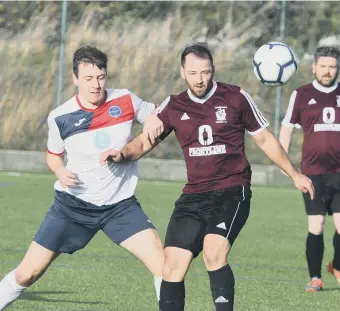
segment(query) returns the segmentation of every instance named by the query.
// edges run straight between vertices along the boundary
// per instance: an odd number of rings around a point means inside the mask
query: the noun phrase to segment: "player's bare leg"
[[[215,305],[216,311],[232,311],[234,303],[234,288],[235,282],[233,273],[227,261],[227,257],[231,247],[229,241],[222,236],[217,234],[207,234],[204,239],[203,252],[203,257],[209,276],[213,300]]]
[[[31,285],[41,277],[55,258],[59,255],[41,246],[35,242],[32,242],[24,258],[16,269],[7,274],[4,278],[0,283],[0,310],[3,310],[17,299],[25,289]]]
[[[159,301],[160,293],[160,288],[162,280],[162,272],[164,261],[164,255],[163,246],[159,236],[155,229],[147,229],[142,231],[135,234],[121,243],[120,245],[132,254],[142,262],[149,270],[154,276],[155,286],[157,298]]]
[[[336,230],[335,231],[333,240],[334,252],[334,257],[332,261],[329,264],[327,268],[328,272],[332,273],[335,277],[337,280],[339,287],[340,285],[340,233],[340,213],[333,213],[333,218]]]
[[[305,288],[306,292],[316,292],[322,290],[324,286],[324,284],[321,279],[321,271],[324,249],[323,233],[324,229],[325,220],[325,216],[319,215],[308,215],[308,229],[309,231],[306,243],[306,255],[309,272],[311,280]]]
[[[163,279],[161,287],[160,304],[160,311],[184,311],[185,299],[185,294],[184,279],[187,272],[190,266],[193,256],[191,252],[185,249],[174,247],[166,247],[164,251],[165,256],[165,260],[163,270]]]

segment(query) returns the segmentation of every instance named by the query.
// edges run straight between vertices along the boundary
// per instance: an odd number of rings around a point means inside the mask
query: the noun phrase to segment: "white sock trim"
[[[156,277],[158,276],[154,276],[154,282],[155,286],[156,294],[158,301],[160,300],[160,289],[162,281],[162,276]]]

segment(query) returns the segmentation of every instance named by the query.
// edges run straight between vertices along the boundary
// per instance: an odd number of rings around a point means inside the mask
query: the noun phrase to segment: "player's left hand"
[[[157,137],[158,137],[163,133],[164,129],[163,122],[157,117],[156,112],[153,112],[145,119],[143,129],[143,133],[147,134],[149,139],[152,144],[154,144]]]
[[[304,193],[309,193],[311,198],[311,200],[313,200],[315,196],[315,191],[314,186],[311,180],[306,176],[300,173],[298,173],[293,177],[293,181],[297,189],[301,190]]]
[[[118,163],[121,162],[123,160],[123,156],[121,152],[117,150],[113,149],[109,149],[106,151],[101,153],[100,156],[100,164],[104,166],[107,161],[110,162]]]

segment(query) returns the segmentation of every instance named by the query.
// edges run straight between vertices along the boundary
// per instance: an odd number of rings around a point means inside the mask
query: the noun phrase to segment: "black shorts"
[[[175,207],[168,226],[165,241],[165,247],[177,247],[191,251],[196,258],[203,249],[203,243],[205,235],[210,234],[219,234],[226,238],[229,242],[232,245],[249,217],[251,193],[250,187],[240,186],[235,187],[199,194],[182,194],[180,198],[175,202]]]
[[[315,199],[312,201],[310,198],[309,194],[303,194],[305,205],[307,215],[321,215],[325,216],[328,212],[329,215],[340,212],[340,173],[336,173],[334,174],[318,175],[314,175],[308,176],[312,181],[315,188]]]
[[[54,203],[48,211],[33,240],[40,245],[56,253],[67,253],[71,254],[80,249],[85,247],[100,229],[114,242],[118,245],[133,235],[141,231],[148,229],[156,229],[141,208],[140,204],[134,196],[111,205],[97,206],[79,199],[65,192],[56,191]]]

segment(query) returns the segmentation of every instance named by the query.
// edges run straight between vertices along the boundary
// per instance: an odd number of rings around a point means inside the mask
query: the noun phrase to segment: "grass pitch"
[[[327,219],[325,235],[325,250],[323,276],[326,286],[323,292],[315,294],[305,293],[304,288],[308,280],[305,259],[305,241],[307,229],[307,223],[301,195],[297,190],[288,188],[275,188],[253,187],[253,195],[251,213],[247,223],[233,247],[229,261],[232,266],[236,279],[236,311],[301,311],[321,309],[325,311],[339,310],[340,300],[340,292],[333,277],[326,273],[325,266],[333,255],[332,240],[334,229],[331,218]],[[9,311],[148,311],[157,309],[152,277],[143,265],[125,251],[111,242],[103,233],[99,233],[86,248],[72,255],[60,256],[41,279],[24,293],[21,298],[10,307]],[[52,175],[25,174],[21,176],[11,176],[0,174],[0,278],[17,265],[24,254],[53,199],[53,183],[55,179]],[[137,196],[146,212],[158,229],[163,241],[167,224],[173,208],[173,203],[181,193],[183,183],[140,181],[137,190]],[[186,311],[214,311],[210,293],[208,277],[201,256],[194,261],[186,278]]]

